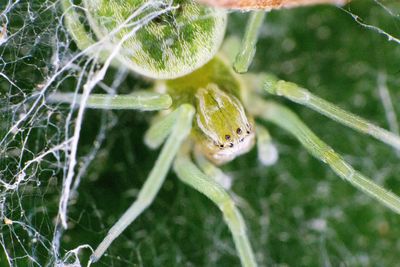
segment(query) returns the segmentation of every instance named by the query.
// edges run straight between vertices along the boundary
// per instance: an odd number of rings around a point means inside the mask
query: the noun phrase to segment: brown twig
[[[284,8],[288,8],[307,5],[322,4],[327,4],[344,5],[351,0],[198,0],[199,2],[213,6],[234,9],[245,10],[264,9],[266,10]]]

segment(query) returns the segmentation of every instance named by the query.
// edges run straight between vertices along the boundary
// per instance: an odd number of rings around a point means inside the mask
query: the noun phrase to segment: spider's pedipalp
[[[268,166],[272,165],[276,163],[278,159],[278,151],[276,147],[272,142],[271,137],[267,129],[261,125],[256,125],[257,140],[256,142],[257,146],[258,158],[262,165]]]

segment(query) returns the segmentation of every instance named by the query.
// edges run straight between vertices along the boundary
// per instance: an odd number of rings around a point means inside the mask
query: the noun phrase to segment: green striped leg
[[[107,235],[94,252],[90,258],[90,262],[96,262],[104,253],[114,240],[116,238],[151,204],[162,185],[178,150],[181,146],[183,141],[186,139],[190,132],[195,109],[190,105],[184,104],[166,117],[173,117],[175,118],[174,122],[168,130],[160,126],[159,128],[157,123],[151,127],[150,131],[167,131],[168,134],[162,133],[163,137],[169,135],[154,166],[139,193],[138,197],[128,209],[109,231]],[[158,136],[155,132],[153,136]]]
[[[138,91],[131,94],[121,95],[93,94],[90,95],[85,103],[86,108],[101,109],[127,109],[145,111],[151,111],[167,109],[171,106],[172,100],[170,96],[165,94],[160,94],[148,91]],[[48,103],[61,103],[74,104],[77,108],[80,105],[82,96],[81,94],[67,93],[61,93],[58,92],[50,94],[47,98]]]
[[[217,205],[222,212],[225,220],[233,236],[234,242],[240,258],[243,267],[253,267],[257,266],[254,254],[247,236],[245,223],[241,214],[231,197],[215,179],[207,176],[194,165],[187,154],[183,153],[179,153],[174,163],[174,169],[176,173],[181,180],[206,196]]]
[[[200,167],[200,168],[208,177],[212,178],[218,183],[226,190],[230,190],[232,185],[232,177],[226,174],[219,168],[211,162],[205,158],[205,156],[201,153],[197,151],[195,151],[194,155],[196,164]]]
[[[323,99],[316,96],[307,90],[300,87],[294,83],[278,80],[271,76],[266,76],[266,81],[264,84],[264,88],[268,93],[284,97],[292,101],[306,106],[328,117],[353,129],[371,136],[393,147],[398,150],[400,150],[400,137],[384,129],[377,126],[358,116],[344,110]]]
[[[299,119],[297,115],[285,107],[273,102],[268,102],[256,97],[252,100],[251,111],[261,118],[272,122],[277,125],[286,130],[296,137],[307,150],[314,156],[330,166],[335,173],[343,179],[349,182],[354,186],[363,191],[400,215],[400,198],[396,195],[380,186],[375,183],[357,171],[329,146],[320,139]]]
[[[64,22],[67,29],[69,33],[72,37],[80,50],[84,50],[91,46],[96,43],[90,36],[86,30],[85,27],[81,22],[81,16],[75,11],[75,7],[72,5],[71,0],[62,0],[61,5],[64,11]]]
[[[246,73],[254,57],[256,49],[256,45],[258,37],[259,32],[265,17],[265,11],[252,11],[249,20],[246,26],[245,34],[240,50],[235,59],[233,66],[234,70],[239,73]]]

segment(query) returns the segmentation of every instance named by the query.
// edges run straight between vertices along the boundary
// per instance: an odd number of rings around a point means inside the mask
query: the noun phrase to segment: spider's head
[[[234,96],[222,90],[215,84],[210,84],[205,88],[200,88],[196,94],[196,125],[198,130],[196,135],[197,137],[197,147],[213,162],[217,164],[222,164],[232,160],[237,156],[247,152],[253,147],[255,136],[252,119],[247,116],[241,102]]]

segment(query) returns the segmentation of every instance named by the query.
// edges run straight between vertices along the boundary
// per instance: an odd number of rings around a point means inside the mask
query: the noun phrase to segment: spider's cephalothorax
[[[247,152],[253,147],[255,137],[254,126],[254,122],[250,114],[246,112],[241,100],[243,94],[242,90],[243,86],[241,81],[226,62],[220,57],[216,57],[204,66],[187,76],[166,82],[167,88],[167,92],[172,96],[174,104],[179,105],[186,102],[191,104],[195,107],[196,112],[192,134],[195,140],[196,149],[204,154],[208,159],[217,164],[222,164],[230,161],[236,157]]]
[[[197,141],[197,148],[201,151],[213,162],[217,164],[225,163],[244,153],[248,152],[253,147],[255,137],[254,128],[251,117],[247,116],[241,102],[234,96],[222,90],[215,84],[210,84],[205,88],[200,88],[196,94],[196,112],[195,121],[196,125],[195,129]]]

